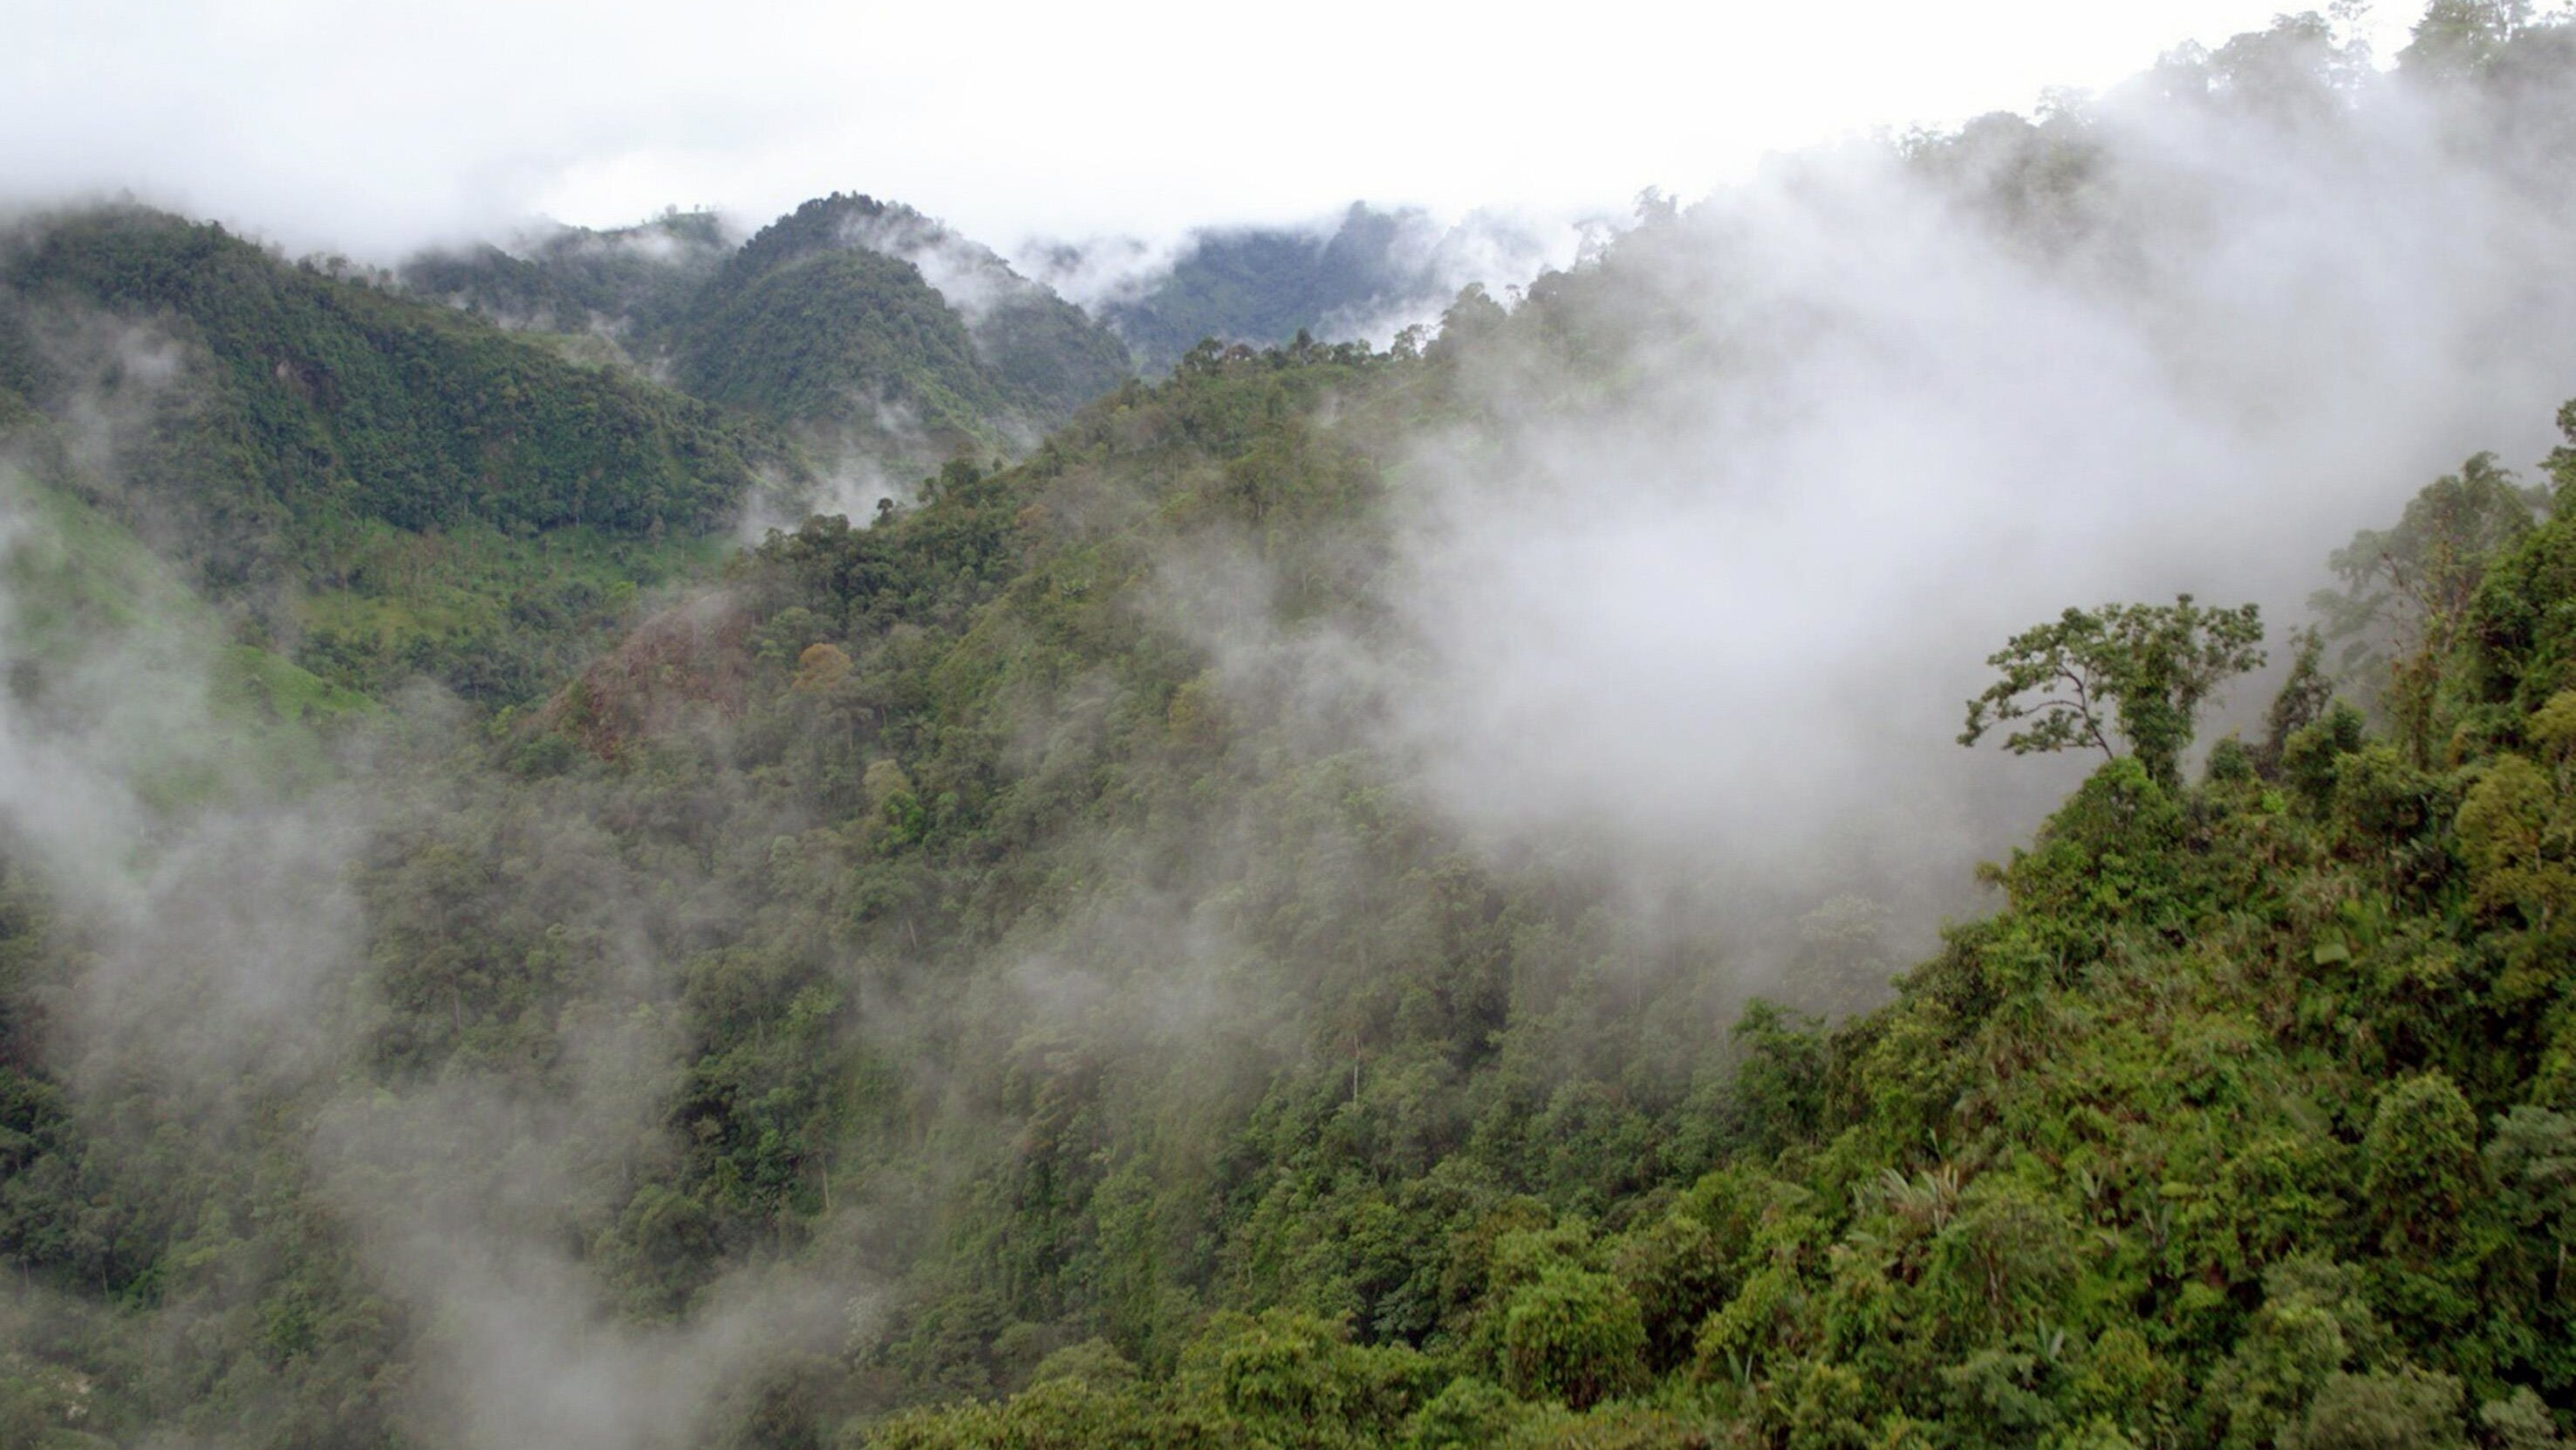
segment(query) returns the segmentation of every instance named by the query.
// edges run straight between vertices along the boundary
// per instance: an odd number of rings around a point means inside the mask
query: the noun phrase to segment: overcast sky
[[[1198,0],[883,3],[504,0],[195,0],[0,0],[0,199],[23,203],[118,189],[308,247],[385,257],[431,237],[500,232],[533,213],[594,225],[634,220],[666,204],[713,204],[755,219],[835,188],[906,200],[1006,249],[1034,235],[1169,234],[1196,222],[1305,219],[1357,197],[1448,212],[1501,203],[1553,214],[1616,210],[1647,184],[1694,196],[1776,152],[1879,126],[1946,124],[1989,109],[2027,110],[2045,85],[2108,86],[2186,38],[2212,44],[2268,21],[2279,1],[1866,0],[1841,6],[1605,0],[1540,6],[1341,0],[1255,5]],[[2419,7],[2383,4],[2370,27],[2384,63]]]

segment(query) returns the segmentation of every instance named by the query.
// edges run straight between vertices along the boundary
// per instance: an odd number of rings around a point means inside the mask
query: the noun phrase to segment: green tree
[[[2384,672],[2383,703],[2422,756],[2444,665],[2452,657],[2471,614],[2489,562],[2531,530],[2549,498],[2545,489],[2523,485],[2489,453],[2469,457],[2459,472],[2438,478],[2409,501],[2398,523],[2388,530],[2363,530],[2329,558],[2329,567],[2343,582],[2343,590],[2321,590],[2310,599],[2328,635],[2345,643],[2342,665],[2347,672]]]
[[[2405,1366],[2393,1373],[2335,1374],[2325,1381],[2301,1422],[2284,1430],[2276,1443],[2283,1450],[2451,1450],[2461,1444],[2461,1386],[2453,1378]]]
[[[1637,1386],[1645,1371],[1646,1338],[1640,1308],[1625,1286],[1607,1275],[1559,1265],[1513,1295],[1503,1321],[1504,1363],[1508,1388],[1527,1398],[1560,1399],[1577,1410]]]
[[[2169,787],[2178,782],[2179,759],[2190,741],[2198,711],[2221,684],[2264,663],[2258,607],[2204,608],[2182,593],[2172,605],[2109,604],[2093,610],[2070,608],[2056,621],[2024,631],[1986,661],[2001,675],[1983,694],[1969,701],[1960,744],[1971,747],[1995,726],[2030,721],[2007,736],[2005,746],[2016,755],[2098,747],[2108,759],[2118,757],[2112,738],[2115,729],[2154,780]]]
[[[2477,1419],[2489,1442],[2504,1450],[2559,1450],[2566,1443],[2558,1433],[2544,1402],[2527,1387],[2521,1387],[2503,1399],[2488,1402],[2480,1408]]]
[[[2433,0],[2411,31],[2411,43],[2397,54],[2402,72],[2450,80],[2473,76],[2488,69],[2509,42],[2530,25],[2532,8],[2530,0]]]
[[[2364,1191],[2381,1251],[2399,1259],[2417,1259],[2435,1253],[2455,1239],[2461,1215],[2487,1192],[2475,1113],[2457,1087],[2439,1071],[2431,1071],[2394,1083],[2380,1098],[2364,1141],[2366,1172]]]

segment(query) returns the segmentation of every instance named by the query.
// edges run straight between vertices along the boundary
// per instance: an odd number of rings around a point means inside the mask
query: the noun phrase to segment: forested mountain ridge
[[[1320,228],[1209,228],[1191,233],[1171,258],[1111,288],[1092,306],[1150,373],[1162,374],[1202,339],[1264,347],[1288,344],[1300,331],[1328,341],[1389,336],[1408,324],[1428,324],[1465,285],[1514,285],[1541,270],[1546,250],[1537,238],[1516,225],[1482,216],[1445,229],[1416,209],[1383,210],[1356,203]],[[1096,262],[1079,247],[1058,246],[1042,257],[1043,264],[1070,274]]]
[[[1123,382],[1004,468],[953,459],[900,505],[772,533],[696,589],[599,623],[502,605],[550,664],[514,694],[383,691],[381,704],[205,696],[222,779],[174,773],[102,722],[194,681],[47,599],[186,590],[109,531],[37,517],[11,469],[0,804],[0,1434],[7,1444],[961,1446],[2493,1447],[2547,1450],[2575,1413],[2576,976],[2570,976],[2576,431],[2533,486],[2479,454],[2352,536],[2354,491],[2281,573],[2336,584],[2313,645],[2237,599],[2089,610],[2105,585],[1961,636],[1908,626],[2029,566],[2164,524],[2111,494],[2123,458],[2190,526],[2138,567],[2160,600],[2257,527],[2190,483],[2249,435],[2137,404],[2158,367],[2073,396],[2041,386],[2108,353],[2173,362],[2226,423],[2303,407],[2289,368],[2232,389],[2259,288],[2219,279],[2227,329],[2201,334],[2156,265],[2239,217],[2225,185],[2122,148],[2114,126],[2061,115],[1919,140],[1870,164],[1925,187],[1876,212],[1812,175],[1826,229],[1768,232],[1722,198],[1647,222],[1510,306],[1468,291],[1427,346],[1194,347],[1161,383]],[[2007,671],[2058,648],[2111,690],[2023,742],[2099,758],[2018,851],[1952,889],[1956,919],[1903,975],[1870,851],[1759,879],[1830,799],[1825,761],[1892,795],[1918,765],[1789,749],[1912,708],[1886,691],[1798,693],[1831,659],[1830,615]],[[1782,640],[1798,674],[1735,651],[1709,694],[1586,671],[1548,751],[1473,778],[1462,804],[1425,763],[1548,682],[1471,632],[1464,670],[1507,686],[1408,734],[1403,713],[1456,687],[1456,615],[1493,612],[1688,686],[1695,644]],[[2307,139],[2348,160],[2352,77],[2330,32],[2297,19],[2164,72],[2159,97],[2242,153]],[[1695,911],[1612,832],[1494,834],[1472,806],[1563,779],[1587,806],[1702,797],[1684,766],[1733,753],[1797,791],[1682,865],[1718,883]],[[2247,485],[2274,512],[2335,444],[2452,377],[2423,357],[2493,314],[2409,312],[2394,374],[2368,369],[2370,332],[2325,332],[2339,404]],[[1832,375],[1821,432],[1965,413],[2048,445],[2035,462],[1916,432],[1863,495],[1776,432],[1690,432],[1704,411],[1802,415],[1809,372]],[[2547,116],[2574,76],[2566,30],[2499,25],[2432,55],[2502,134]],[[1639,519],[1674,546],[1612,555],[1661,587],[1599,634],[1505,607],[1608,591],[1584,530]],[[1621,755],[1578,727],[1670,694],[1685,698],[1678,751]],[[1684,629],[1674,580],[1735,570],[1759,586],[1716,636]],[[773,236],[734,294],[838,253],[831,210]],[[55,440],[67,498],[98,462],[67,399],[45,414],[0,398],[0,418]],[[2265,647],[2285,673],[2227,737],[2207,697]],[[2566,354],[2481,324],[2464,336],[2562,393]],[[442,319],[536,385],[564,365],[463,317]],[[0,385],[45,362],[41,320],[0,333]],[[1926,734],[1943,761],[2043,771],[1957,751],[1946,683]],[[1427,537],[1503,587],[1449,595]],[[2520,271],[2497,294],[2553,321],[2563,299]],[[1917,575],[1958,514],[1975,547]],[[2351,272],[2279,245],[2328,296]],[[1928,853],[1903,816],[1870,815],[1873,835]],[[1989,409],[1985,385],[2078,422]],[[1797,734],[1744,733],[1732,695]],[[2455,167],[2501,145],[2464,122]],[[1930,389],[1872,385],[1941,360]],[[1683,509],[1734,484],[1709,529]]]
[[[761,488],[797,487],[807,468],[780,440],[696,402],[613,370],[577,365],[474,320],[278,258],[222,229],[124,206],[31,220],[0,244],[0,381],[40,420],[54,475],[192,570],[200,587],[239,610],[256,636],[348,686],[375,691],[423,669],[494,703],[552,687],[569,651],[594,647],[619,614],[610,593],[675,577],[687,552],[724,533]],[[548,620],[543,631],[512,628],[512,609]]]
[[[597,328],[630,328],[650,338],[667,333],[685,314],[692,294],[734,250],[736,241],[714,213],[674,211],[641,224],[604,230],[568,227],[545,231],[519,244],[518,253],[488,244],[424,253],[404,261],[397,274],[406,288],[463,306],[502,322],[560,334],[582,334]]]
[[[714,218],[694,213],[603,234],[570,229],[539,239],[523,258],[494,248],[416,258],[400,271],[406,285],[505,320],[535,321],[567,334],[596,329],[697,396],[795,428],[823,447],[856,450],[899,478],[961,451],[999,451],[1024,443],[1127,375],[1125,351],[1113,336],[1042,285],[1016,275],[1002,259],[909,207],[836,193],[804,203],[737,246],[722,238]]]
[[[900,1420],[875,1442],[900,1445],[1171,1444],[1258,1434],[1284,1444],[2371,1444],[2556,1444],[2547,1407],[2567,1389],[2576,1029],[2556,920],[2566,792],[2550,781],[2571,711],[2552,599],[2572,534],[2552,519],[2498,551],[2452,656],[2420,656],[2435,730],[2374,741],[2358,715],[2296,677],[2255,747],[2222,743],[2201,783],[2168,790],[2124,758],[2105,766],[1997,876],[2009,903],[1901,980],[1898,1002],[1823,1033],[1752,1015],[1709,1174],[1600,1218],[1512,1198],[1458,1224],[1442,1280],[1450,1304],[1420,1352],[1313,1312],[1216,1319],[1149,1380],[1103,1346],[1050,1361],[1017,1400]]]

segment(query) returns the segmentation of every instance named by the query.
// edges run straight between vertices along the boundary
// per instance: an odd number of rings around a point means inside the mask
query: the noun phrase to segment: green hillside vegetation
[[[1130,370],[1118,338],[1044,287],[1015,274],[1000,257],[911,208],[861,195],[836,194],[804,203],[756,234],[725,264],[700,300],[701,318],[682,334],[679,363],[685,374],[703,349],[757,353],[762,340],[707,314],[731,307],[749,289],[775,290],[778,276],[825,258],[864,257],[895,265],[826,271],[836,294],[799,303],[826,331],[839,333],[847,345],[838,356],[819,350],[801,375],[745,400],[754,406],[811,411],[800,390],[831,389],[903,409],[947,408],[950,395],[973,402],[980,411],[942,420],[942,426],[967,426],[988,439],[1053,425],[1124,380]],[[949,312],[972,346],[959,352],[925,314],[930,307]],[[805,330],[771,324],[770,341],[804,346]],[[871,357],[870,344],[891,334],[914,348]]]
[[[2442,680],[2434,734],[2381,736],[2299,676],[2258,741],[2219,743],[2197,781],[2166,785],[2122,750],[1997,874],[2008,904],[1903,978],[1895,1003],[1834,1026],[1712,995],[1705,961],[1642,954],[1588,892],[1495,876],[1384,795],[1364,758],[1307,755],[1124,606],[1161,533],[1255,523],[1274,564],[1365,522],[1383,481],[1351,445],[1379,421],[1441,409],[1438,366],[1351,354],[1221,358],[1104,405],[1021,470],[951,469],[922,503],[865,530],[818,522],[736,567],[738,609],[642,671],[613,656],[498,751],[524,784],[441,821],[369,882],[387,1019],[366,1070],[397,1092],[463,1071],[545,1087],[583,1001],[612,993],[602,918],[502,869],[519,857],[630,874],[631,903],[712,847],[714,889],[642,906],[641,929],[688,962],[678,1010],[694,1055],[668,1111],[685,1149],[629,1199],[565,1226],[635,1314],[672,1313],[739,1257],[797,1253],[909,1273],[900,1331],[853,1362],[783,1362],[755,1417],[780,1444],[842,1421],[869,1444],[1911,1444],[2445,1444],[2500,1424],[2543,1445],[2570,1385],[2563,1266],[2575,1019],[2557,927],[2560,749],[2569,525],[2532,523],[2493,559]],[[49,1275],[96,1274],[137,1315],[214,1295],[221,1267],[305,1243],[320,1276],[275,1285],[334,1350],[201,1344],[247,1399],[194,1402],[198,1418],[330,1393],[346,1426],[404,1343],[310,1219],[232,1238],[128,1219],[126,1259],[77,1260],[24,1219],[8,1241]],[[1267,1006],[1161,1032],[1134,1014],[1197,982]],[[1022,967],[1043,958],[1088,1008],[1031,1013]],[[1005,1400],[876,1418],[870,1405],[1013,1391]],[[98,1380],[146,1414],[155,1382],[136,1365]],[[1359,433],[1319,437],[1308,418],[1330,396]],[[1076,720],[1028,756],[1027,720]],[[575,820],[621,843],[604,859],[579,846]],[[1154,928],[1156,901],[1213,902]]]
[[[558,232],[516,257],[493,248],[418,258],[401,271],[407,287],[456,300],[490,316],[573,332],[599,329],[635,358],[667,360],[674,380],[690,394],[786,426],[828,451],[855,451],[894,471],[932,468],[951,455],[1007,453],[1118,384],[1129,368],[1118,338],[1042,286],[1016,275],[999,257],[907,207],[839,193],[809,201],[734,248],[706,214],[677,214],[635,229]]]
[[[488,705],[532,705],[575,674],[597,650],[631,625],[655,591],[712,575],[728,546],[721,536],[706,534],[632,540],[578,525],[525,537],[486,527],[423,533],[379,531],[353,559],[340,587],[314,590],[299,603],[296,657],[307,669],[379,696],[416,676],[429,676],[463,697]]]
[[[517,253],[487,244],[426,253],[407,260],[398,271],[403,286],[513,324],[559,334],[586,334],[595,329],[627,331],[644,338],[661,337],[680,323],[697,291],[736,246],[715,213],[672,211],[636,226],[599,230],[569,227],[550,228],[525,242]]]
[[[757,447],[708,410],[609,373],[570,367],[483,324],[285,264],[219,228],[128,209],[73,215],[39,227],[9,250],[5,280],[31,307],[60,300],[170,327],[210,357],[208,414],[176,441],[167,471],[188,467],[199,490],[230,489],[197,505],[220,526],[239,520],[259,563],[301,564],[329,577],[343,548],[371,522],[414,531],[482,523],[519,532],[582,524],[624,535],[709,528],[726,520],[762,459]]]
[[[1728,341],[1686,334],[1692,217],[1672,214],[1506,307],[1471,289],[1427,348],[1192,346],[1164,382],[1123,381],[1004,468],[953,458],[903,504],[774,533],[647,611],[641,592],[704,561],[702,501],[748,485],[758,435],[613,371],[576,369],[475,320],[282,266],[219,233],[127,216],[10,254],[0,364],[53,545],[12,556],[64,669],[127,621],[187,613],[258,635],[145,552],[131,499],[87,476],[40,313],[70,295],[193,332],[218,385],[168,429],[217,471],[195,483],[298,569],[302,662],[213,633],[216,711],[259,739],[369,735],[352,963],[292,1025],[325,1060],[308,1076],[243,1069],[203,1103],[152,1068],[56,1057],[104,933],[45,892],[40,860],[0,842],[0,1446],[446,1444],[497,1361],[594,1410],[632,1386],[577,1354],[672,1342],[734,1357],[704,1422],[650,1433],[722,1447],[1744,1447],[1851,1450],[2551,1450],[2576,1413],[2576,403],[2540,484],[2477,456],[2379,529],[2314,547],[2339,582],[2310,634],[2227,600],[2088,601],[1998,640],[1966,737],[2100,759],[2026,844],[1983,872],[1991,907],[1900,971],[1860,903],[1832,898],[1707,939],[1641,912],[1611,859],[1477,850],[1369,741],[1370,697],[1315,687],[1300,661],[1349,641],[1401,654],[1388,600],[1412,442],[1477,436],[1493,403],[1581,411]],[[731,336],[837,339],[820,357],[978,358],[958,314],[916,308],[919,268],[846,244],[848,209],[821,204],[745,247],[711,283]],[[1919,139],[1909,161],[2043,256],[2120,202],[2078,129],[2044,124]],[[519,386],[521,465],[384,513],[342,433],[469,425],[498,403],[447,372]],[[2176,104],[2271,108],[2336,62],[2296,20],[2194,63],[2225,78]],[[2569,31],[2473,27],[2442,47],[2467,84],[2566,85]],[[2215,696],[2266,652],[2288,671],[2256,730],[2196,741]],[[414,667],[465,681],[462,725],[359,702]],[[260,352],[272,315],[359,350],[335,394],[311,351]],[[790,1334],[791,1301],[740,1297],[763,1282],[843,1295],[825,1332]],[[487,1236],[502,1284],[400,1263],[427,1238],[469,1268]],[[726,357],[779,398],[813,379],[750,348]],[[1731,954],[1747,939],[1784,944],[1776,981]],[[2063,665],[2086,689],[2064,706],[2029,689]],[[202,799],[185,777],[160,802],[175,830]],[[1944,167],[1986,145],[2028,164]]]
[[[37,469],[186,564],[209,595],[247,612],[255,637],[346,687],[376,692],[420,672],[491,704],[551,690],[628,617],[633,591],[686,575],[764,481],[799,479],[805,466],[780,442],[707,406],[617,371],[575,365],[473,318],[283,261],[221,229],[125,208],[42,219],[14,233],[0,253],[0,360],[18,397],[53,419]]]
[[[1337,326],[1406,310],[1435,311],[1447,295],[1434,258],[1434,225],[1417,210],[1382,211],[1356,202],[1327,229],[1227,228],[1195,232],[1169,267],[1132,296],[1115,297],[1100,309],[1149,373],[1166,372],[1203,339],[1263,347],[1287,344],[1300,332],[1333,338]]]
[[[1901,980],[1897,1002],[1826,1031],[1759,1008],[1737,1026],[1734,1079],[1717,1112],[1647,1115],[1706,1135],[1681,1154],[1646,1123],[1572,1155],[1598,1172],[1653,1144],[1607,1195],[1537,1174],[1561,1123],[1489,1161],[1476,1148],[1501,1125],[1477,1116],[1457,1147],[1385,1182],[1387,1147],[1422,1142],[1423,1084],[1309,1083],[1303,1114],[1272,1096],[1237,1153],[1251,1183],[1172,1197],[1237,1207],[1206,1282],[1251,1316],[1219,1314],[1178,1338],[1107,1303],[1076,1322],[1100,1335],[1020,1371],[1033,1387],[995,1405],[923,1412],[879,1425],[869,1443],[911,1446],[1180,1443],[1689,1445],[2550,1444],[2576,1369],[2565,1276],[2576,1229],[2576,996],[2557,926],[2576,878],[2559,866],[2576,810],[2557,762],[2576,738],[2565,628],[2571,524],[2529,517],[2487,559],[2454,648],[2417,657],[2438,678],[2431,730],[2378,735],[2316,685],[2311,653],[2255,742],[2222,741],[2189,787],[2121,751],[1996,875],[2008,903]],[[1065,1252],[1092,1293],[1123,1281],[1105,1256],[1127,1219],[1141,1259],[1207,1239],[1158,1193],[1101,1204],[1116,1175],[1095,1188],[1093,1240]],[[1263,1179],[1297,1225],[1299,1246],[1259,1247]],[[1509,1064],[1535,1004],[1513,993],[1499,1062]],[[1015,1232],[984,1252],[1019,1252],[1036,1213],[1024,1178]],[[1149,1157],[1129,1194],[1167,1181]],[[1230,1277],[1227,1268],[1267,1263],[1278,1279]]]
[[[973,341],[964,323],[906,262],[865,249],[822,250],[758,272],[731,286],[702,314],[682,348],[678,380],[696,395],[793,423],[824,425],[845,420],[880,429],[872,413],[881,406],[904,426],[912,421],[950,449],[972,445],[1004,407],[1000,388],[978,368]]]
[[[822,520],[750,554],[730,572],[726,612],[651,625],[492,749],[503,775],[409,833],[364,880],[386,1017],[357,1067],[397,1094],[464,1074],[542,1093],[557,1085],[577,1024],[623,1000],[610,944],[631,931],[686,968],[675,1024],[693,1046],[673,1118],[689,1148],[569,1230],[632,1314],[672,1314],[743,1257],[822,1252],[814,1236],[835,1210],[884,1227],[832,1252],[906,1281],[910,1329],[799,1415],[1006,1386],[1071,1329],[1097,1324],[1177,1347],[1206,1302],[1294,1296],[1361,1307],[1471,1206],[1533,1188],[1603,1207],[1707,1148],[1682,1108],[1731,1008],[1688,959],[1652,970],[1606,1015],[1589,990],[1624,965],[1598,890],[1566,894],[1495,879],[1388,795],[1363,757],[1304,758],[1292,721],[1241,726],[1202,661],[1135,609],[1165,541],[1259,523],[1271,562],[1314,581],[1295,612],[1345,607],[1333,562],[1368,524],[1382,481],[1355,440],[1445,407],[1437,369],[1350,349],[1212,356],[1160,390],[1130,389],[1006,474],[957,465],[871,529]],[[156,1172],[80,1145],[74,1122],[45,1117],[14,1128],[53,1157],[24,1160],[12,1249],[62,1287],[144,1317],[201,1318],[257,1263],[311,1265],[269,1288],[332,1329],[330,1356],[285,1355],[252,1328],[205,1334],[187,1359],[148,1370],[95,1347],[83,1357],[135,1425],[175,1416],[244,1433],[285,1399],[383,1427],[397,1407],[368,1381],[407,1352],[312,1217],[288,1213],[253,1231],[166,1216],[292,1172],[293,1135],[259,1131],[164,1197],[101,1185],[118,1214],[94,1248],[72,1249],[53,1185]],[[1140,1043],[1120,1018],[1200,974],[1275,1009]],[[1031,1019],[1012,965],[1044,951],[1104,994],[1090,1021]],[[1367,1268],[1335,1265],[1334,1225],[1398,1212],[1422,1217]],[[1194,961],[1188,912],[1149,933],[1163,955],[1134,956],[1139,927],[1170,900],[1237,899],[1208,920],[1223,956]],[[1347,1169],[1386,1150],[1443,1181],[1397,1194]],[[447,798],[477,766],[439,759],[385,788]],[[1441,1295],[1427,1282],[1384,1312],[1391,1333],[1429,1330]],[[1342,1114],[1355,1075],[1383,1123],[1297,1147]],[[1151,1159],[1106,1153],[1152,1121],[1172,1135]],[[1199,1217],[1222,1257],[1163,1257]],[[1016,1147],[981,1112],[1040,1115]],[[1126,1267],[1102,1277],[1100,1233],[1126,1234]],[[1068,721],[1029,759],[1029,721]],[[194,1400],[163,1376],[240,1388]],[[1121,1125],[1120,1104],[1189,1103]],[[561,895],[563,872],[596,873],[593,891]],[[903,1024],[890,1039],[850,1031],[873,1019]],[[1328,404],[1352,435],[1317,430]]]
[[[14,430],[0,423],[0,486],[6,489],[7,552],[0,569],[15,607],[0,624],[10,656],[7,686],[11,708],[41,714],[102,688],[92,677],[153,669],[191,680],[206,704],[184,730],[139,743],[138,788],[147,799],[171,808],[225,797],[246,783],[259,790],[315,784],[329,776],[329,744],[349,721],[372,709],[372,701],[256,646],[228,642],[222,614],[199,600],[180,573],[121,525],[73,493],[45,484],[10,457],[45,425],[30,415]]]

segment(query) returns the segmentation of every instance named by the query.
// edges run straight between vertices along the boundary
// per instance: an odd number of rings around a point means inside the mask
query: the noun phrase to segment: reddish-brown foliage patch
[[[709,722],[735,719],[743,709],[751,678],[748,615],[728,597],[711,594],[663,611],[644,621],[619,645],[548,702],[538,719],[539,728],[564,731],[593,755],[612,760],[635,743]]]

